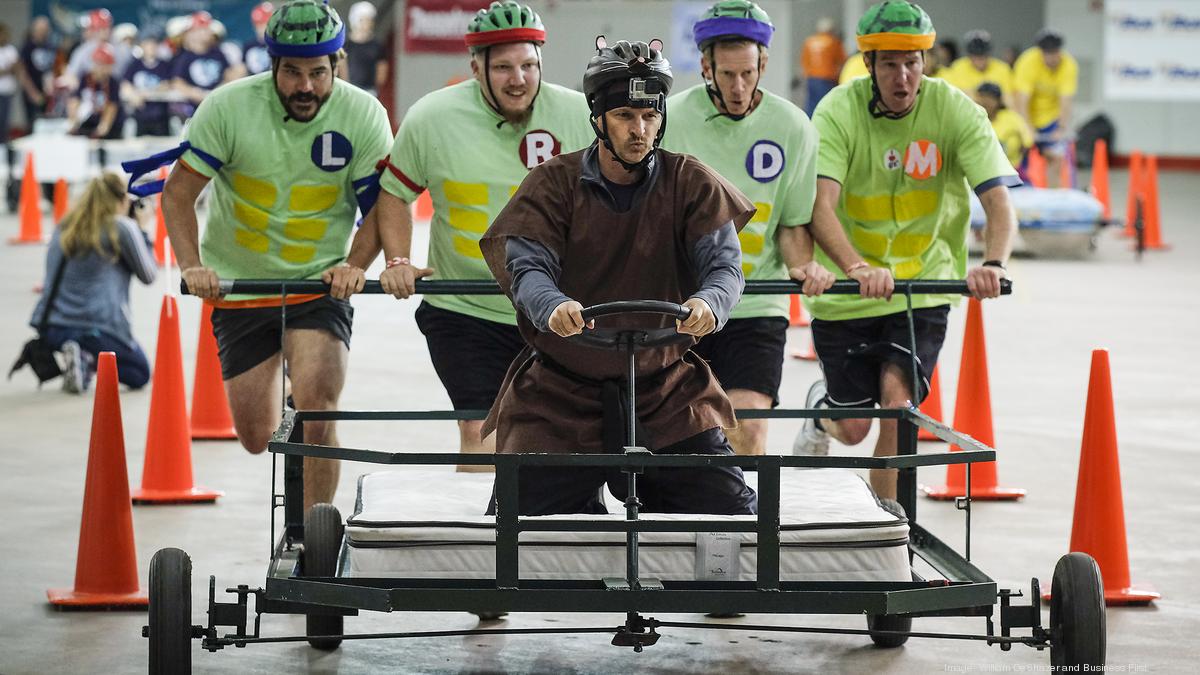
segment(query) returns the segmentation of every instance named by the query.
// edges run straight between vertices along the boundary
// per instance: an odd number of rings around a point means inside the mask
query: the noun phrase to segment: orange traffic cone
[[[18,236],[9,239],[9,244],[37,244],[43,242],[42,233],[42,217],[40,187],[36,179],[33,153],[29,151],[26,155],[24,172],[21,184],[18,208],[20,231]]]
[[[1137,202],[1139,197],[1144,197],[1142,174],[1143,176],[1144,159],[1141,151],[1134,151],[1130,156],[1128,188],[1125,227],[1122,234],[1127,237],[1136,237],[1135,221],[1137,216]]]
[[[798,294],[793,294],[790,296],[789,309],[789,327],[808,327],[811,323]]]
[[[811,328],[807,343],[807,347],[793,351],[791,355],[794,358],[807,361],[818,361],[819,359],[815,349],[815,342],[811,335]]]
[[[943,420],[939,375],[937,366],[935,365],[931,379],[929,394],[919,407],[920,411],[926,415],[940,422]],[[942,440],[930,432],[922,428],[918,432],[918,440],[925,441],[939,441]]]
[[[995,448],[981,302],[972,297],[969,302],[963,352],[960,364],[954,423],[954,428],[988,446]],[[980,500],[1013,500],[1022,498],[1026,491],[1022,489],[998,487],[996,462],[975,462],[971,468],[971,497]],[[948,465],[945,487],[923,487],[926,496],[934,499],[947,500],[965,496],[966,492],[965,464]],[[960,447],[952,446],[951,451],[961,451]]]
[[[207,303],[203,304],[194,377],[191,417],[191,439],[219,440],[236,439],[232,418],[221,374],[217,346],[211,323],[212,306]]]
[[[161,312],[150,406],[145,456],[141,488],[132,494],[134,503],[212,502],[224,493],[193,486],[191,451],[180,341],[178,310],[174,296],[165,296]]]
[[[1111,219],[1111,207],[1109,187],[1109,163],[1107,142],[1103,139],[1097,139],[1094,145],[1092,171],[1090,188],[1093,195],[1103,206],[1103,215],[1106,220]]]
[[[69,209],[69,189],[65,179],[59,178],[55,184],[53,195],[53,219],[55,223],[60,223]]]
[[[1145,225],[1144,246],[1148,249],[1164,250],[1170,248],[1162,239],[1157,170],[1157,155],[1148,155],[1143,166],[1142,183],[1143,193],[1145,197]]]
[[[154,251],[156,262],[160,267],[164,267],[171,263],[168,258],[169,253],[168,250],[169,245],[168,236],[165,224],[165,220],[162,209],[162,197],[161,193],[155,197],[156,213],[156,225]],[[164,181],[168,178],[166,167],[161,167],[159,174],[159,178]],[[173,261],[173,254],[170,259]]]
[[[48,601],[57,608],[99,609],[119,607],[147,607],[148,595],[139,585],[124,444],[115,353],[105,352],[99,355],[96,384],[74,589],[48,589]]]
[[[1030,181],[1034,187],[1045,188],[1048,184],[1046,161],[1036,146],[1029,148],[1026,171]]]
[[[1083,552],[1092,556],[1100,567],[1106,605],[1148,604],[1162,596],[1151,589],[1131,586],[1130,577],[1111,380],[1108,351],[1094,349],[1092,356],[1070,547],[1071,552]]]
[[[433,208],[431,198],[429,191],[423,191],[418,197],[413,206],[413,219],[420,221],[427,221],[433,218]]]

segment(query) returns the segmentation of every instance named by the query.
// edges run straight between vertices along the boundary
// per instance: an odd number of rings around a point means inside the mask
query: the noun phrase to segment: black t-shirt
[[[264,41],[256,39],[243,43],[243,62],[247,70],[248,74],[253,75],[269,70],[271,66],[271,60]]]
[[[117,114],[112,128],[116,129],[120,127],[122,116],[119,100],[119,81],[114,75],[102,82],[89,73],[80,83],[74,94],[80,101],[78,112],[80,122],[79,127],[84,130],[94,128],[99,124],[102,113],[109,102],[117,102]]]
[[[375,39],[361,44],[348,39],[344,44],[344,48],[347,54],[347,63],[350,82],[361,89],[374,91],[376,87],[375,75],[376,65],[382,58],[382,47]]]
[[[172,70],[171,64],[165,61],[158,61],[152,66],[146,65],[141,59],[133,58],[122,79],[128,82],[141,93],[146,93],[158,90],[162,83],[170,82]],[[168,103],[160,101],[145,102],[142,107],[133,110],[133,114],[136,119],[144,121],[166,119],[168,115]]]
[[[44,74],[50,72],[53,67],[57,53],[56,47],[49,41],[41,44],[37,44],[27,40],[19,52],[20,61],[31,79],[39,89],[42,87]]]

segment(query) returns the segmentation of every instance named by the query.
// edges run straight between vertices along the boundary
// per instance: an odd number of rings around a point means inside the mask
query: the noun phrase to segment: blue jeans
[[[42,337],[56,350],[60,350],[63,343],[69,340],[77,342],[82,350],[97,358],[101,352],[110,351],[116,353],[118,376],[118,381],[132,389],[140,389],[146,385],[150,377],[150,368],[147,357],[137,342],[129,342],[96,329],[55,326],[47,326],[46,334]]]
[[[834,88],[838,85],[836,80],[830,80],[815,78],[808,78],[806,82],[806,99],[804,109],[805,113],[811,118],[816,107],[820,100]]]

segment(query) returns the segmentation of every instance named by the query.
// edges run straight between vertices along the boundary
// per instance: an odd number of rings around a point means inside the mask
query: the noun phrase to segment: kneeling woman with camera
[[[147,285],[155,280],[157,269],[150,241],[143,227],[154,218],[152,211],[133,201],[126,191],[124,180],[115,173],[105,172],[90,181],[85,192],[55,230],[47,253],[44,291],[29,321],[47,346],[61,352],[65,358],[63,389],[74,394],[87,390],[95,370],[96,355],[104,351],[115,351],[120,382],[134,389],[144,386],[150,378],[150,367],[145,353],[133,337],[130,324],[129,286],[132,275]]]

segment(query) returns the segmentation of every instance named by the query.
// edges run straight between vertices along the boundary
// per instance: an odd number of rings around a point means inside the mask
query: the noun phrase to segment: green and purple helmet
[[[693,26],[693,36],[698,48],[702,52],[716,42],[729,39],[746,39],[756,42],[764,47],[769,47],[772,36],[775,29],[768,14],[756,4],[748,0],[719,0],[707,10]]]

